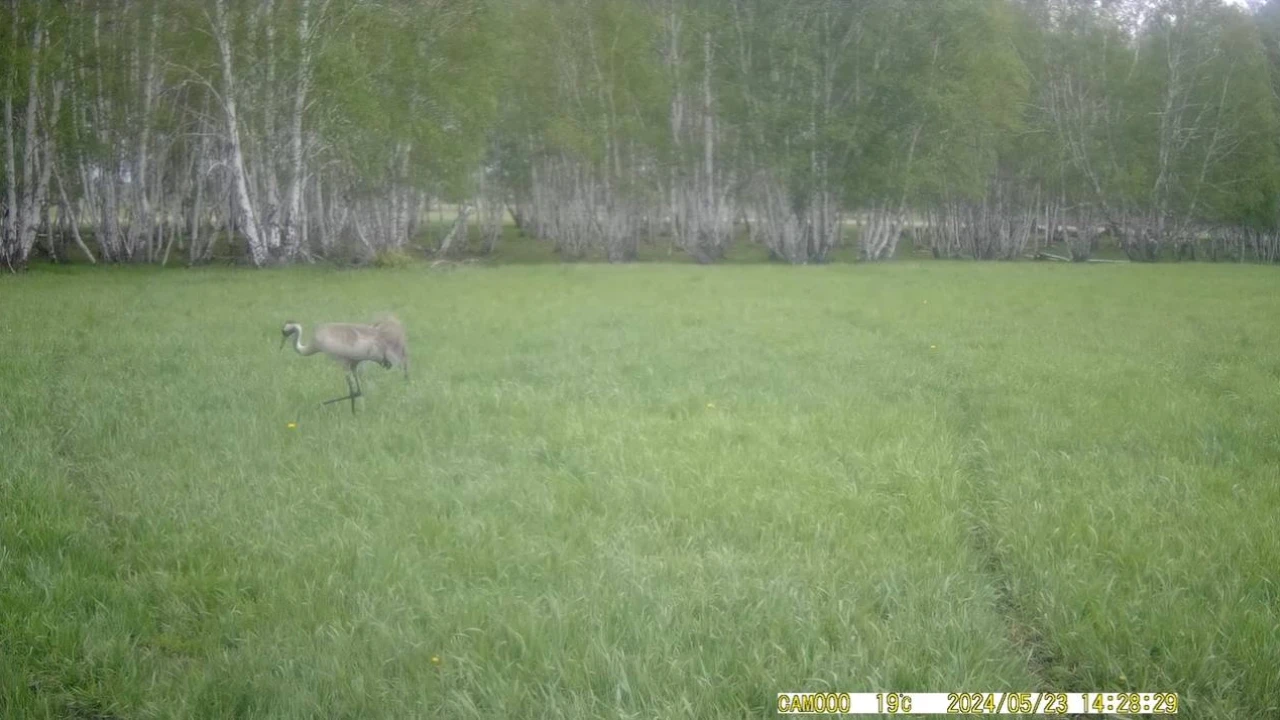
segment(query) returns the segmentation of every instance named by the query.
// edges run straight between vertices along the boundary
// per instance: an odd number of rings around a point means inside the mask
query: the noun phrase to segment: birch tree
[[[234,195],[234,211],[238,217],[237,228],[245,235],[253,264],[259,266],[266,264],[269,258],[269,247],[263,236],[256,207],[250,192],[250,180],[247,172],[241,135],[240,117],[237,99],[237,80],[227,0],[215,0],[213,14],[209,20],[218,49],[221,83],[220,99],[225,119],[228,158]]]
[[[4,98],[4,215],[0,230],[0,263],[10,270],[25,269],[45,217],[51,176],[55,159],[55,141],[65,87],[55,53],[62,50],[62,42],[50,50],[49,28],[60,29],[61,18],[51,9],[39,4],[25,7],[16,2],[9,2],[5,21],[9,41]]]
[[[5,17],[8,33],[5,55],[5,91],[3,100],[4,112],[5,153],[4,176],[6,190],[3,223],[0,227],[0,258],[11,270],[19,256],[19,226],[18,181],[15,142],[18,129],[15,125],[14,96],[16,91],[19,65],[19,48],[20,26],[17,0],[9,0]]]

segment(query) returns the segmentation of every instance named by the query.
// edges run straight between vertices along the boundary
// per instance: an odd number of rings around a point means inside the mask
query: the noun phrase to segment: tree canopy
[[[573,256],[599,250],[615,262],[635,258],[638,246],[661,237],[703,262],[714,262],[738,239],[762,244],[780,261],[821,263],[838,246],[853,244],[867,261],[891,257],[904,236],[939,256],[1018,258],[1032,245],[1065,241],[1074,259],[1086,259],[1104,234],[1135,260],[1203,256],[1274,261],[1278,253],[1280,2],[1241,4],[1219,0],[955,0],[949,2],[802,0],[127,0],[116,3],[5,1],[0,16],[0,98],[3,108],[0,262],[20,269],[34,253],[74,241],[83,257],[105,262],[204,262],[227,239],[256,265],[388,250],[419,242],[427,207],[445,202],[500,217],[508,211],[523,230]]]

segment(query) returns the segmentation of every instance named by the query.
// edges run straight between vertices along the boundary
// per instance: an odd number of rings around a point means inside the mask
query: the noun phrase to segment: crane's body
[[[362,396],[358,372],[359,366],[365,362],[372,362],[388,368],[399,364],[408,380],[409,360],[404,328],[394,316],[384,316],[371,324],[333,323],[317,325],[313,331],[311,341],[305,344],[302,339],[303,330],[300,324],[290,321],[285,323],[282,329],[282,348],[289,338],[293,338],[295,350],[302,356],[324,353],[345,367],[350,394],[324,402],[323,405],[350,399],[353,413],[355,413],[355,398]]]

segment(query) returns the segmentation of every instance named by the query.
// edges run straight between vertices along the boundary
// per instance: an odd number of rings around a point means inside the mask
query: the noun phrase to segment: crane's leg
[[[362,390],[360,386],[358,372],[358,367],[352,370],[352,377],[354,381],[354,389],[351,396],[352,413],[355,414],[355,398],[362,396]]]
[[[355,399],[361,396],[362,392],[359,385],[358,375],[352,372],[346,376],[349,390],[349,395],[326,401],[322,404],[326,405],[346,400],[350,400],[353,414],[355,413]]]

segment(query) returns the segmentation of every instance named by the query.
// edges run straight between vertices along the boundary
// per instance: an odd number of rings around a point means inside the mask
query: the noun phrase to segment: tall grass
[[[1280,565],[1280,343],[1275,270],[1256,267],[1053,266],[904,263],[885,266],[554,266],[343,272],[319,269],[38,271],[0,283],[0,715],[8,717],[646,717],[731,718],[772,716],[777,691],[1164,690],[1181,692],[1187,717],[1254,718],[1279,713],[1280,619],[1275,572]],[[413,378],[366,367],[359,413],[317,403],[346,393],[339,366],[277,349],[282,321],[363,320],[380,310],[396,311],[410,332]]]

